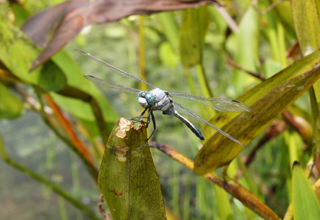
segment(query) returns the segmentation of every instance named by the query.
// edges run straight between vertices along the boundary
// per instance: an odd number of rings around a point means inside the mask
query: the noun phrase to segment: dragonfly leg
[[[139,150],[142,150],[145,146],[149,140],[154,134],[156,130],[156,124],[154,116],[152,111],[150,109],[148,115],[149,116],[151,115],[152,120],[154,127],[154,129],[151,134],[147,139],[141,149],[140,147]],[[149,124],[150,122],[150,117],[149,119]]]
[[[150,116],[148,114],[148,117],[143,117],[144,113],[149,109],[147,108],[143,109],[145,110],[140,114],[141,115],[130,119],[132,121],[136,123],[138,122],[145,123],[147,122],[144,121],[140,119],[146,119]]]

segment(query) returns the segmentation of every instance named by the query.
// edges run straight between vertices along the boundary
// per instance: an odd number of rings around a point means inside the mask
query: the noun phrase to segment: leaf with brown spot
[[[116,21],[122,18],[132,15],[157,13],[162,11],[177,10],[196,7],[207,4],[218,3],[213,0],[138,0],[134,1],[130,0],[98,0],[89,2],[84,0],[76,0],[63,3],[47,9],[34,16],[25,22],[21,29],[37,44],[42,46],[46,45],[48,34],[53,31],[54,27],[57,27],[50,42],[41,54],[33,63],[31,70],[33,70],[45,62],[71,40],[86,26],[90,24]]]
[[[113,193],[117,196],[121,197],[123,194],[124,193],[119,192],[115,189],[111,190],[107,190],[112,193]]]
[[[166,219],[165,214],[165,210],[159,181],[150,150],[147,145],[141,151],[140,149],[144,144],[147,137],[146,127],[134,128],[133,122],[129,121],[122,117],[114,128],[109,138],[100,167],[98,181],[99,188],[105,199],[114,220],[121,219]]]

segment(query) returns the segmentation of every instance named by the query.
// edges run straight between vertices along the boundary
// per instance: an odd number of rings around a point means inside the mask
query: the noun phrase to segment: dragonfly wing
[[[126,72],[115,67],[106,62],[99,59],[93,56],[89,53],[88,53],[75,49],[78,52],[90,58],[95,61],[100,63],[106,66],[114,72],[125,77],[129,77],[140,81],[154,88],[156,88],[155,86],[135,76]]]
[[[123,91],[134,94],[140,94],[138,93],[142,91],[137,89],[127,87],[122,85],[117,84],[115,83],[100,79],[90,75],[85,75],[84,77],[91,81],[108,87]]]
[[[230,99],[211,97],[207,97],[199,96],[191,94],[175,92],[169,92],[170,95],[174,97],[182,98],[191,100],[208,106],[218,111],[223,112],[228,112],[226,111],[233,112],[250,112],[251,108],[245,104],[236,100]]]
[[[190,110],[185,107],[174,101],[174,106],[181,110],[185,113],[193,117],[203,123],[210,126],[211,127],[216,130],[221,134],[226,137],[230,139],[244,147],[245,147],[242,143],[230,135],[221,130],[208,122]]]

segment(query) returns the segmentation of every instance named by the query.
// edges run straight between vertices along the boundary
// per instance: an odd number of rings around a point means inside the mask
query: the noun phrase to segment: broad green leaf
[[[160,46],[159,51],[159,55],[162,62],[167,66],[171,68],[176,67],[178,65],[179,61],[179,57],[174,51],[171,45],[167,42],[163,42]]]
[[[155,15],[159,21],[162,27],[164,35],[166,36],[166,38],[173,48],[174,48],[175,52],[178,52],[179,44],[179,31],[177,23],[175,20],[173,13],[174,12],[162,12]]]
[[[298,162],[297,161],[293,163],[292,186],[292,195],[293,205],[294,219],[297,220],[316,219],[320,219],[320,209],[318,200],[316,195],[315,194],[309,181],[306,177],[303,170]]]
[[[64,74],[53,63],[49,63],[41,67],[30,73],[28,71],[33,61],[39,53],[40,49],[19,29],[10,23],[4,16],[0,15],[0,49],[1,47],[0,59],[9,70],[16,76],[24,82],[29,84],[33,84],[41,88],[46,91],[57,91],[63,88],[66,84],[66,79]]]
[[[204,39],[208,28],[209,20],[209,14],[207,6],[203,6],[196,9],[187,9],[182,12],[182,21],[180,29],[180,55],[182,64],[186,67],[191,67],[202,62]]]
[[[320,4],[319,1],[310,0],[302,1],[292,0],[292,11],[294,24],[296,32],[298,37],[299,45],[304,56],[306,56],[312,52],[320,48],[320,41],[319,36],[320,32],[319,28],[320,28],[319,8]],[[315,120],[313,121],[314,127],[314,133],[316,145],[319,149],[320,145],[319,137],[320,133],[319,123],[320,95],[320,82],[318,82],[313,85],[312,91],[310,91],[312,96],[314,96],[311,100],[311,104],[313,109],[313,113],[317,113],[313,116]]]
[[[265,95],[276,87],[288,80],[294,77],[304,73],[314,68],[316,64],[320,63],[320,51],[316,51],[308,56],[302,58],[298,61],[289,66],[270,78],[269,78],[256,86],[243,94],[236,99],[250,106]],[[224,125],[229,121],[236,117],[240,113],[223,113],[219,112],[210,122],[217,127],[220,128]],[[217,132],[209,126],[205,126],[203,130],[204,137],[209,137]]]
[[[259,60],[258,53],[258,38],[259,40],[258,33],[259,29],[258,28],[258,22],[259,18],[257,13],[252,6],[247,10],[242,19],[239,26],[239,33],[236,35],[237,39],[237,43],[236,45],[237,49],[235,59],[236,63],[245,69],[250,71],[257,72],[257,65]],[[232,80],[233,84],[236,89],[240,88],[244,88],[244,86],[249,85],[257,81],[255,78],[242,71],[238,69],[233,69]]]
[[[292,7],[293,19],[299,45],[304,56],[306,56],[316,50],[320,49],[320,41],[319,37],[320,31],[320,26],[319,9],[318,11],[320,5],[319,1],[310,0],[302,1],[296,0],[292,0]],[[320,81],[314,84],[312,91],[315,95],[315,99],[311,99],[312,102],[316,100],[316,103],[312,103],[312,108],[316,108],[320,109]],[[320,144],[319,139],[320,130],[318,120],[319,122],[319,114],[313,116],[316,120],[312,123],[314,123],[314,133],[317,148],[319,148]],[[312,113],[316,113],[315,111]]]
[[[266,94],[251,105],[252,110],[251,112],[240,114],[221,129],[240,141],[245,145],[249,144],[255,137],[259,134],[275,119],[299,97],[310,88],[315,81],[320,77],[320,68],[318,67],[289,80],[270,90]],[[198,154],[195,160],[195,172],[199,175],[203,175],[224,165],[230,163],[244,148],[231,140],[218,133],[206,142]],[[252,92],[253,89],[249,91],[253,97],[254,96]]]
[[[217,204],[219,211],[219,215],[221,220],[233,220],[235,219],[233,213],[228,195],[226,191],[214,184],[213,186],[214,188],[216,200],[219,201]]]
[[[63,71],[67,78],[67,84],[73,88],[75,88],[80,91],[78,93],[75,89],[75,97],[84,98],[83,96],[89,95],[93,97],[98,103],[106,121],[115,123],[118,117],[116,113],[101,91],[90,81],[85,78],[83,72],[77,63],[63,50],[62,50],[52,57],[52,59],[60,68]],[[79,103],[78,107],[69,107],[65,104],[71,99],[67,98],[63,101],[61,100],[65,97],[59,97],[61,98],[56,100],[59,105],[66,110],[80,118],[84,120],[94,120],[94,116],[92,112],[86,106],[85,109],[81,109],[81,105],[85,103],[76,100],[71,103]],[[102,65],[95,62],[92,62],[91,65]],[[76,53],[76,51],[70,51]]]
[[[320,48],[320,41],[319,37],[320,31],[320,22],[317,7],[316,1],[312,0],[307,0],[303,1],[299,0],[292,0],[292,7],[293,19],[297,36],[299,43],[300,48],[302,52],[305,56],[311,53]]]
[[[266,16],[268,23],[267,22],[268,25],[263,29],[267,36],[270,43],[272,55],[273,60],[278,62],[281,63],[283,68],[287,67],[286,47],[285,46],[285,38],[283,26],[281,24],[274,11],[269,11]]]
[[[0,84],[0,119],[14,119],[20,117],[22,113],[23,109],[23,105],[22,101],[12,94],[8,88],[1,83]]]
[[[289,159],[289,163],[293,165],[294,161],[298,160],[300,161],[302,150],[303,152],[303,141],[301,137],[296,131],[287,130],[283,132],[284,142],[286,146],[287,144],[289,154],[288,155]]]
[[[30,15],[23,6],[24,5],[20,4],[13,2],[11,6],[13,12],[15,17],[15,22],[18,27],[22,27],[21,26],[24,22]]]
[[[279,20],[282,24],[287,33],[293,38],[296,39],[296,32],[295,32],[292,18],[291,3],[291,1],[289,0],[277,1],[279,0],[270,0],[271,3],[275,3],[277,4],[275,8],[274,8],[276,13],[277,13]]]
[[[114,128],[106,146],[99,173],[98,181],[99,187],[107,202],[110,211],[114,220],[131,219],[166,219],[165,214],[165,210],[159,180],[157,175],[149,147],[145,146],[143,150],[139,150],[144,144],[147,137],[145,128],[135,129],[133,123],[122,117]]]
[[[79,99],[72,98],[57,94],[52,92],[53,93],[50,93],[51,96],[57,104],[63,108],[63,109],[71,114],[76,117],[82,120],[93,121],[95,120],[92,110],[89,104]]]

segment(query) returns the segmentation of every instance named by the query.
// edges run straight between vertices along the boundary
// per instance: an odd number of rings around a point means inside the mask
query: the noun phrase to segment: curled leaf
[[[66,2],[47,9],[34,16],[25,22],[21,29],[37,44],[42,46],[46,45],[48,33],[53,32],[54,27],[57,27],[53,35],[51,40],[48,44],[45,49],[34,62],[31,68],[33,70],[45,62],[78,34],[85,26],[96,23],[102,23],[116,21],[122,18],[138,14],[150,14],[163,11],[176,10],[197,7],[202,5],[215,3],[217,1],[211,0],[173,0],[169,1],[165,0],[138,0],[134,1],[122,0],[98,0],[94,1],[76,0]]]

